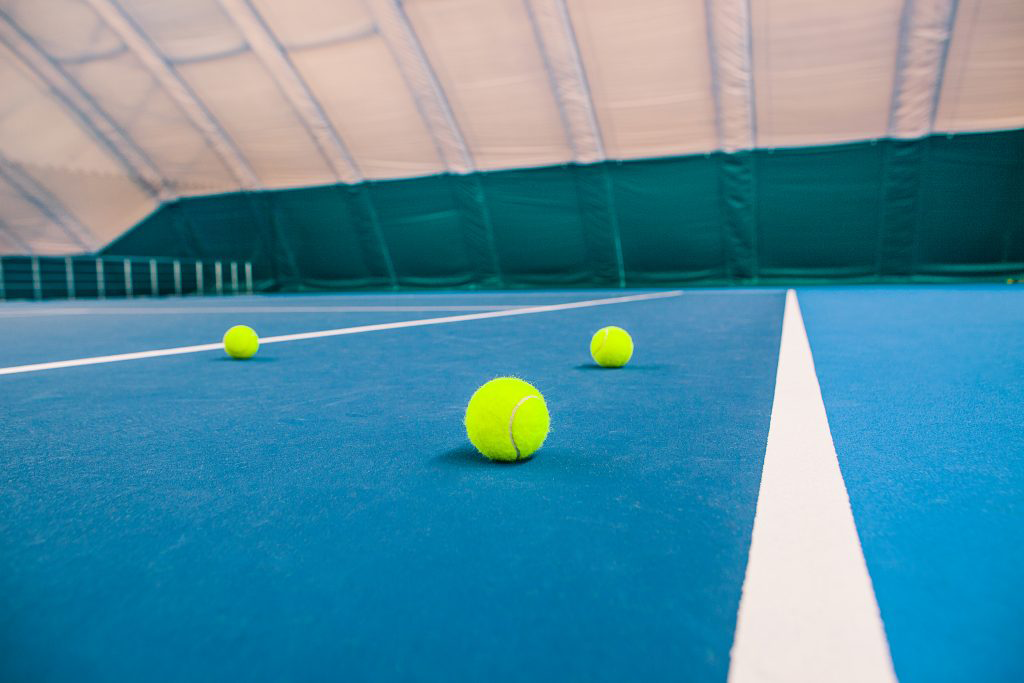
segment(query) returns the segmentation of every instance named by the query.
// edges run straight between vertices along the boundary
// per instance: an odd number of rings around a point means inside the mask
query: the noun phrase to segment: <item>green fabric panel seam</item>
[[[590,268],[595,280],[613,283],[620,288],[625,286],[625,276],[620,235],[610,175],[606,161],[595,164],[573,165],[571,167],[577,191],[580,214],[580,224],[584,234]]]
[[[241,195],[253,219],[253,224],[259,226],[258,236],[254,246],[257,253],[265,248],[267,256],[279,278],[295,284],[291,286],[301,286],[302,274],[295,259],[294,250],[289,237],[281,227],[271,204],[274,198],[264,193],[245,192]]]
[[[618,283],[620,288],[625,288],[626,284],[623,252],[620,227],[611,176],[608,166],[609,162],[601,163],[601,174],[607,201],[609,220],[614,244],[616,265],[618,273]]]
[[[399,289],[399,281],[377,212],[370,193],[368,183],[363,183],[353,186],[344,186],[348,198],[355,201],[351,206],[356,228],[368,239],[364,239],[364,244],[376,246],[376,256],[383,268],[385,276],[391,289]]]
[[[884,169],[881,185],[883,192],[879,262],[879,276],[909,277],[914,274],[914,253],[921,173],[924,153],[922,140],[891,140],[886,142]]]
[[[723,213],[722,225],[725,234],[727,272],[731,278],[741,281],[757,282],[756,190],[754,175],[755,153],[747,151],[731,153],[718,153]]]
[[[497,249],[490,209],[482,181],[478,171],[463,175],[450,175],[457,210],[467,246],[478,278],[477,286],[486,286],[493,284],[498,287],[504,287],[504,280],[499,255]]]

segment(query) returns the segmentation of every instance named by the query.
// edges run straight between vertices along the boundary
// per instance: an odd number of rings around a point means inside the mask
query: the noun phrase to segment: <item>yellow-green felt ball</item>
[[[226,353],[233,358],[238,359],[248,359],[255,355],[259,347],[259,338],[255,331],[250,327],[243,325],[237,325],[230,328],[225,334],[223,338],[223,342]]]
[[[614,326],[608,326],[599,330],[593,335],[590,345],[590,351],[593,359],[598,365],[608,368],[618,368],[627,364],[633,353],[634,346],[631,336],[624,329]]]
[[[529,458],[542,446],[549,431],[550,419],[547,407],[542,394],[530,384],[517,378],[503,377],[491,380],[479,388],[470,399],[465,415],[465,424],[469,440],[483,455],[492,460],[507,461],[517,461]]]

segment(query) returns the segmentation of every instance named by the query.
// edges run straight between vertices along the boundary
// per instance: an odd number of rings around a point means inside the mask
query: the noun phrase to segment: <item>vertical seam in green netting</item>
[[[626,284],[621,234],[614,194],[614,190],[607,164],[610,163],[606,161],[601,163],[601,172],[607,199],[608,215],[613,238],[618,276],[619,287],[624,289]]]
[[[187,245],[188,254],[198,260],[202,259],[206,256],[200,253],[194,234],[194,230],[189,215],[189,206],[193,203],[185,199],[179,198],[176,203],[180,210],[180,221],[183,237]]]
[[[878,206],[875,265],[875,275],[880,282],[883,278],[883,256],[885,243],[887,207],[886,202],[886,178],[888,165],[889,141],[881,141],[882,147],[879,157],[878,182]]]
[[[379,247],[381,257],[384,263],[388,279],[392,289],[398,289],[399,285],[396,271],[375,206],[372,199],[369,186],[364,183],[357,190],[359,196],[364,205],[371,229]]]
[[[732,281],[757,280],[757,260],[755,254],[756,245],[755,178],[754,151],[730,153],[719,152],[719,173],[721,198],[723,210],[722,222],[726,238],[729,276]]]
[[[751,231],[751,251],[752,271],[754,275],[754,283],[761,282],[761,163],[757,150],[751,150],[751,215],[750,219]],[[750,0],[748,0],[748,11],[750,11]],[[755,139],[758,133],[755,129]]]
[[[881,246],[880,272],[882,276],[912,277],[915,267],[914,254],[919,213],[922,160],[921,140],[889,140],[887,147],[888,152],[882,180],[884,209]]]
[[[480,212],[485,235],[496,281],[499,288],[505,285],[498,253],[490,208],[485,190],[479,172],[471,173],[473,186],[473,197],[477,204]]]
[[[1024,163],[1020,163],[1016,170],[1017,177],[1015,184],[1013,181],[1013,176],[1011,175],[1011,186],[1018,185],[1017,200],[1019,210],[1016,212],[1017,220],[1009,220],[1004,222],[1004,236],[1003,243],[1002,262],[1008,266],[1012,263],[1017,263],[1010,261],[1010,253],[1015,231],[1020,230],[1024,231]],[[1011,169],[1011,174],[1014,173]]]
[[[719,231],[721,267],[724,280],[732,281],[734,271],[731,252],[729,234],[728,210],[725,195],[725,181],[722,166],[722,157],[720,153],[713,153],[706,156],[715,166],[717,183],[716,188],[718,197],[718,225]],[[681,229],[686,230],[685,218],[681,217]]]
[[[1000,256],[1002,265],[1009,265],[1009,255],[1012,236],[1012,232],[1014,228],[1014,220],[1003,222],[1002,247]],[[1012,184],[1013,180],[1012,169],[1010,179]],[[1024,193],[1024,187],[1020,190]],[[1024,196],[1022,193],[1020,196]]]
[[[195,258],[201,258],[195,246],[186,212],[186,202],[179,198],[168,204],[164,205],[161,210],[170,212],[172,224],[182,245],[187,256]]]
[[[624,286],[624,270],[621,257],[621,247],[606,162],[595,164],[567,164],[575,192],[577,216],[586,255],[585,267],[589,269],[591,280],[607,284],[614,283],[620,287]]]
[[[279,229],[276,213],[271,205],[270,196],[264,192],[257,193],[242,192],[243,201],[252,215],[254,224],[260,227],[260,238],[256,245],[258,250],[261,246],[270,252],[268,256],[275,269],[275,278],[279,286],[282,284],[282,271],[286,271],[288,280],[296,282],[301,286],[303,278],[297,264],[289,238],[283,231]]]
[[[470,267],[473,273],[475,285],[504,287],[504,281],[498,255],[490,208],[480,172],[474,171],[466,174],[446,173],[448,184]]]
[[[909,242],[909,267],[910,275],[914,276],[917,272],[919,256],[920,226],[922,212],[921,195],[922,181],[930,161],[931,153],[931,137],[927,137],[913,144],[920,145],[920,154],[914,178],[914,189],[915,199],[910,224],[911,230]],[[956,10],[954,5],[953,13],[955,17]]]

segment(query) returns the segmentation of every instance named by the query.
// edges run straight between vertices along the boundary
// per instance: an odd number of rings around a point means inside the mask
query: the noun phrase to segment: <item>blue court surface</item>
[[[289,296],[4,304],[0,312],[0,378],[0,679],[14,681],[736,681],[734,643],[741,600],[757,604],[759,593],[743,590],[759,507],[776,388],[784,317],[793,315],[784,289],[688,290],[655,299],[651,290]],[[895,678],[904,683],[1024,681],[1024,286],[805,288],[796,291],[834,445],[845,488],[839,508],[852,510],[858,562],[870,577],[868,613],[880,619]],[[502,374],[523,377],[543,391],[553,419],[549,439],[533,459],[511,465],[488,462],[469,445],[462,422],[466,402],[480,384]],[[233,361],[217,350],[68,366],[24,366],[217,342],[232,324],[250,324],[262,337],[450,317],[467,318],[266,344],[250,361]],[[601,370],[588,358],[589,335],[609,323],[629,329],[638,349],[625,369]],[[787,564],[763,565],[764,576],[784,587]],[[778,644],[800,658],[800,641]],[[843,623],[845,614],[824,614],[824,623]],[[518,307],[551,308],[517,315]]]

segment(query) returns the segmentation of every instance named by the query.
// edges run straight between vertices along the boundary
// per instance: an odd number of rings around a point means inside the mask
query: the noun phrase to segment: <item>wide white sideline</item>
[[[396,329],[471,321],[476,320],[533,314],[626,303],[678,296],[683,292],[675,290],[547,305],[527,307],[450,316],[366,325],[260,338],[260,345]],[[6,375],[124,361],[201,352],[222,349],[222,344],[218,342],[206,344],[51,362],[0,368],[0,375]]]
[[[728,679],[729,683],[757,683],[780,681],[788,683],[894,683],[896,678],[884,629],[836,455],[809,344],[795,291],[787,292],[774,400],[761,482]]]

